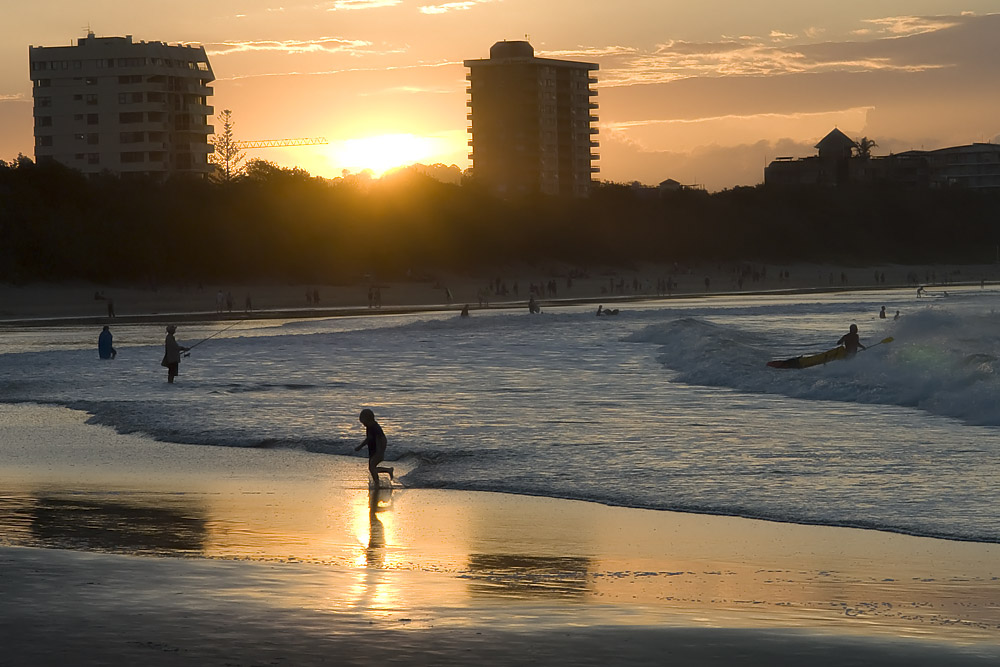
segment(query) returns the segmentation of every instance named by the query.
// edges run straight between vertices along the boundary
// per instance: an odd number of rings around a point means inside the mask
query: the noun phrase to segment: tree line
[[[104,175],[91,179],[58,163],[39,165],[21,156],[10,162],[0,160],[0,282],[83,280],[102,282],[279,281],[346,284],[366,276],[383,281],[443,272],[484,273],[515,264],[626,268],[640,262],[689,263],[712,261],[821,262],[870,264],[985,263],[995,260],[1000,237],[1000,193],[957,189],[916,189],[896,187],[801,188],[740,187],[715,193],[693,190],[666,192],[630,184],[598,183],[587,200],[541,195],[502,199],[469,177],[458,184],[442,182],[409,168],[378,179],[324,179],[259,160],[250,161],[237,178],[217,181],[193,178],[158,180]]]

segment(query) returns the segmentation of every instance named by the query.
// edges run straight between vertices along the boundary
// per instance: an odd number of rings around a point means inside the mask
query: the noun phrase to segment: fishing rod
[[[244,322],[250,318],[245,317],[218,331],[196,343],[188,348],[187,352],[185,352],[184,357],[190,356],[190,351],[199,345],[232,328]]]

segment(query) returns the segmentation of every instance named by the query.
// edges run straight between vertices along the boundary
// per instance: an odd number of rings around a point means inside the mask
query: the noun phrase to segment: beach
[[[445,308],[459,310],[466,303],[472,308],[526,305],[532,285],[540,289],[542,303],[627,301],[668,296],[664,283],[670,282],[669,296],[681,297],[778,291],[826,291],[925,286],[933,291],[954,284],[976,284],[1000,280],[1000,264],[903,266],[899,265],[865,266],[712,262],[692,265],[644,265],[626,269],[608,267],[582,268],[565,265],[508,267],[475,275],[418,276],[387,282],[361,277],[355,283],[343,285],[285,284],[271,282],[232,284],[102,285],[89,283],[0,285],[0,321],[67,320],[108,323],[110,301],[118,322],[145,321],[167,318],[191,322],[208,317],[241,318],[251,313],[254,317],[319,317],[377,312],[394,313]],[[368,300],[377,291],[380,299],[377,304]],[[495,289],[498,280],[505,294]]]
[[[0,360],[7,381],[0,412],[0,665],[363,664],[652,664],[987,665],[1000,661],[1000,554],[989,523],[961,495],[908,518],[905,510],[944,493],[908,470],[899,478],[889,435],[858,443],[858,453],[885,445],[869,476],[854,450],[839,453],[851,466],[824,473],[805,448],[864,433],[875,422],[907,445],[922,439],[967,451],[995,429],[956,425],[932,415],[915,423],[912,409],[833,402],[840,392],[818,396],[828,417],[850,407],[857,429],[801,431],[788,451],[776,451],[773,438],[787,437],[776,421],[755,422],[728,407],[733,389],[696,386],[716,382],[701,369],[662,359],[677,377],[623,343],[626,333],[586,339],[569,360],[555,357],[582,322],[595,322],[589,302],[607,296],[595,277],[545,305],[549,319],[480,312],[462,329],[455,314],[368,318],[367,288],[322,288],[320,304],[357,317],[324,319],[292,303],[302,286],[274,288],[273,316],[223,334],[183,364],[179,384],[168,391],[156,364],[162,349],[162,321],[181,317],[183,334],[219,332],[213,291],[165,290],[176,300],[135,306],[117,361],[97,363],[92,341],[75,341],[96,319],[93,285],[3,287],[4,347]],[[500,458],[533,431],[545,446],[565,447],[575,419],[600,442],[648,443],[660,430],[678,455],[704,457],[683,443],[703,438],[738,451],[731,469],[723,458],[698,468],[662,463],[627,483],[608,502],[574,499],[574,489],[614,487],[612,461],[628,460],[629,450],[607,450],[608,460],[558,456],[567,473],[532,471],[537,458]],[[357,423],[356,404],[371,405],[389,420],[390,458],[398,476],[389,488],[372,489],[363,456],[348,454],[364,433]],[[666,338],[683,358],[700,356],[685,340],[699,309],[725,303],[710,330],[696,323],[691,345],[700,345],[728,319],[743,319],[740,294],[723,293],[684,307]],[[742,423],[738,438],[711,413],[611,418],[648,393],[719,405],[717,414]],[[682,485],[695,473],[716,480],[738,510],[676,511],[643,508],[676,487],[687,504],[706,484]],[[941,300],[916,298],[911,289],[880,288],[871,295],[845,294],[848,312],[898,306],[918,325],[917,307],[936,318]],[[452,281],[452,305],[431,282],[383,309],[447,311],[481,283]],[[641,295],[622,296],[621,324],[651,337],[660,325],[662,303],[640,306]],[[755,395],[749,410],[785,416],[817,391],[811,386],[781,401]],[[975,489],[988,489],[995,454],[988,448],[957,474]],[[521,396],[550,421],[515,432],[498,415],[522,415]],[[789,273],[816,277],[775,290],[819,290],[827,267],[797,267]],[[852,511],[874,522],[879,502],[891,508],[881,529],[853,527]],[[515,357],[523,320],[531,323],[526,375]],[[763,439],[768,470],[759,473],[746,442]],[[338,360],[333,379],[313,372],[323,353]],[[538,372],[542,359],[568,378],[566,388]],[[971,300],[991,267],[962,268],[961,277],[976,273]],[[393,376],[365,394],[372,367]],[[600,396],[634,385],[638,391],[613,404]],[[733,489],[746,472],[763,497]],[[883,496],[869,479],[910,490]],[[937,461],[929,448],[904,465],[916,466]],[[774,497],[784,503],[770,509],[788,520],[761,520]],[[867,335],[882,337],[875,320],[862,323]],[[841,381],[832,366],[818,387]],[[595,385],[619,372],[623,384]],[[957,509],[935,527],[947,502]],[[462,444],[454,453],[443,446],[449,438]]]
[[[794,664],[989,664],[1000,656],[997,547],[863,531],[610,507],[575,501],[397,486],[381,492],[373,515],[363,460],[290,451],[174,446],[84,423],[87,416],[69,409],[29,405],[2,406],[2,467],[2,636],[5,665],[80,664],[359,664],[376,660],[399,664],[661,664],[667,657],[682,664]]]

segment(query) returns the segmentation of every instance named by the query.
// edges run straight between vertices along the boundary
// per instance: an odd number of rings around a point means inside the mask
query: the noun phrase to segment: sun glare
[[[330,161],[338,169],[358,172],[368,169],[378,176],[391,169],[419,162],[426,162],[437,153],[436,141],[431,138],[407,134],[387,134],[346,140],[332,144],[329,151]]]

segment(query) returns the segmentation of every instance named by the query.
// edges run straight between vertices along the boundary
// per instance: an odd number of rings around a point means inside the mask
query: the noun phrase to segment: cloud
[[[947,29],[959,25],[960,21],[954,17],[895,16],[876,19],[869,19],[865,21],[877,28],[867,32],[882,34],[897,37],[915,35]],[[971,16],[967,14],[963,16]]]
[[[609,47],[605,53],[600,49],[590,49],[585,55],[600,59],[602,86],[613,86],[664,83],[691,77],[751,76],[755,77],[836,72],[871,72],[882,71],[917,72],[951,67],[964,58],[967,63],[982,57],[970,55],[975,48],[988,48],[988,33],[1000,29],[1000,14],[983,16],[895,17],[869,20],[865,30],[872,38],[838,42],[812,42],[823,31],[814,28],[808,29],[801,43],[791,43],[801,38],[776,30],[765,36],[724,37],[712,42],[669,41],[642,52]]]
[[[26,102],[31,101],[24,94],[20,93],[6,94],[0,93],[0,102]]]
[[[323,37],[313,40],[272,40],[250,41],[227,41],[220,44],[212,44],[206,45],[206,52],[211,56],[224,56],[236,53],[259,52],[272,52],[277,51],[291,54],[308,53],[343,53],[354,55],[363,53],[370,54],[372,43],[364,40],[353,40],[331,37]]]
[[[327,9],[327,11],[346,11],[375,9],[387,7],[392,7],[401,4],[402,0],[334,0]]]
[[[480,4],[487,4],[494,0],[465,0],[467,1],[450,2],[434,5],[421,6],[418,12],[429,15],[442,14],[452,11],[466,11]]]

